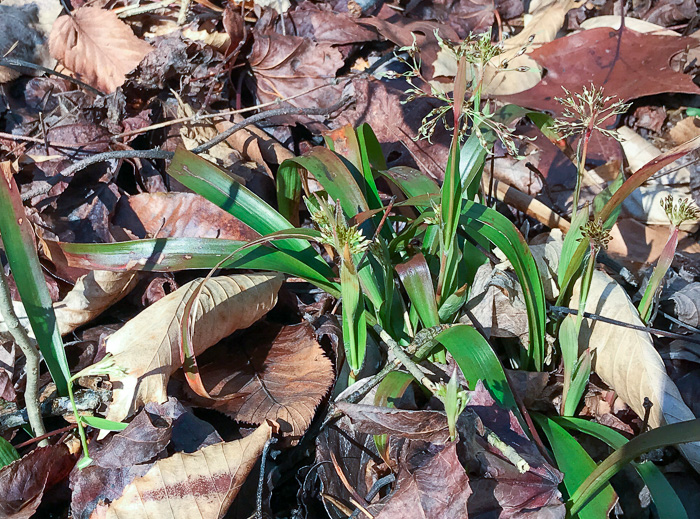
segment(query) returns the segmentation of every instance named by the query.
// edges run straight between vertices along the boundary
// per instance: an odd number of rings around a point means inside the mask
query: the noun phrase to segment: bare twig
[[[101,390],[84,389],[75,392],[74,397],[77,411],[93,411],[97,409],[101,406],[110,402],[113,393],[109,390]],[[24,409],[18,409],[12,404],[0,413],[0,433],[13,428],[20,427],[28,423],[27,411]],[[43,402],[40,407],[40,415],[46,417],[68,415],[73,415],[73,408],[69,397],[56,397],[58,398],[48,399]]]
[[[583,317],[599,321],[605,323],[645,332],[655,335],[678,339],[680,339],[697,344],[700,344],[700,339],[696,339],[687,335],[679,334],[645,326],[635,325],[600,315],[587,312],[584,312]],[[550,306],[550,310],[554,313],[559,314],[567,314],[578,315],[578,310],[559,306]]]
[[[328,108],[308,108],[288,107],[261,112],[250,116],[240,122],[235,124],[209,141],[189,151],[197,154],[205,152],[225,140],[236,132],[252,124],[278,116],[293,115],[328,115],[344,107],[351,100],[346,97]],[[58,175],[52,177],[52,183],[68,179],[73,174],[93,164],[108,160],[134,158],[157,159],[172,159],[174,153],[169,151],[154,149],[152,150],[123,150],[100,153],[77,162],[66,168]],[[36,190],[31,193],[24,193],[23,199],[27,199],[49,191],[52,187],[50,182],[47,186],[42,186],[41,190]]]
[[[4,66],[22,72],[22,69],[28,68],[41,71],[48,74],[56,76],[71,82],[89,91],[94,94],[101,96],[105,96],[106,94],[79,80],[42,66],[26,61],[13,58],[0,58],[0,66]]]
[[[27,376],[25,394],[26,414],[35,436],[40,436],[46,433],[39,407],[39,367],[40,359],[38,350],[19,321],[14,309],[8,284],[0,265],[0,314],[3,318],[9,332],[24,354],[26,359],[26,372]],[[42,440],[45,446],[47,444],[46,440]]]

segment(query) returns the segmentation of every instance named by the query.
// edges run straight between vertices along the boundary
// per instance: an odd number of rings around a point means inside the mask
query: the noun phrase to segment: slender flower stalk
[[[679,227],[686,221],[700,218],[700,210],[692,205],[688,199],[681,199],[675,204],[673,198],[670,194],[660,202],[671,222],[670,236],[661,254],[649,280],[643,297],[638,307],[639,314],[644,323],[648,324],[652,316],[653,305],[662,282],[674,259],[678,241]]]

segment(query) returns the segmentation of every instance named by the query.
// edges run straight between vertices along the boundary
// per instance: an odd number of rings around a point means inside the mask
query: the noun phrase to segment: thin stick
[[[48,74],[56,76],[71,82],[89,91],[94,94],[101,96],[105,96],[106,94],[79,80],[42,66],[26,61],[13,58],[0,58],[0,66],[5,66],[14,70],[22,71],[21,68],[29,68],[41,71]]]
[[[69,179],[74,173],[94,164],[108,160],[136,158],[169,160],[173,158],[174,153],[169,151],[153,149],[151,150],[122,150],[99,153],[77,162],[66,168],[56,175],[45,185],[22,195],[23,200],[47,193],[54,185],[60,181]],[[350,99],[344,98],[328,108],[306,108],[289,107],[273,110],[269,110],[250,116],[242,121],[235,124],[209,141],[189,151],[197,154],[205,152],[226,139],[236,132],[254,123],[274,117],[288,115],[329,115],[346,105]]]
[[[671,338],[680,339],[697,344],[700,344],[700,340],[689,336],[666,331],[650,327],[635,325],[600,315],[587,312],[584,312],[583,317],[588,318],[606,323],[649,333],[654,335],[667,337]],[[560,306],[550,306],[550,310],[554,313],[578,315],[578,310]]]
[[[39,406],[39,367],[40,359],[38,350],[29,337],[25,329],[20,323],[14,310],[10,292],[4,273],[0,266],[0,314],[3,318],[11,335],[24,354],[26,361],[26,372],[27,376],[25,392],[25,401],[28,419],[35,436],[43,436],[46,432]],[[48,445],[47,440],[42,440],[38,445],[43,446]]]

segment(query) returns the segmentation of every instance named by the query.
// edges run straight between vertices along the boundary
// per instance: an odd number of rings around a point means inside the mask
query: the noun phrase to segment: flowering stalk
[[[669,238],[661,254],[647,285],[644,295],[638,307],[639,314],[644,323],[648,324],[652,316],[653,304],[659,291],[662,282],[673,261],[678,243],[678,234],[680,225],[685,221],[700,218],[700,210],[692,206],[688,199],[681,199],[676,204],[670,194],[660,202],[671,222],[671,230]]]
[[[589,142],[594,130],[620,141],[619,136],[616,131],[607,129],[604,125],[609,119],[625,112],[631,106],[620,101],[613,101],[613,96],[604,97],[603,88],[597,88],[591,84],[590,88],[584,87],[582,93],[572,93],[564,88],[565,97],[555,99],[565,107],[561,117],[554,122],[552,129],[560,134],[562,139],[575,135],[581,135],[577,150],[577,180],[573,198],[573,206],[572,213],[574,217],[578,209],[582,180],[584,174]]]

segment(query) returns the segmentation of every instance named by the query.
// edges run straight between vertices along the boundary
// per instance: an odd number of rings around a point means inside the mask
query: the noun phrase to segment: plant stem
[[[29,337],[25,329],[20,323],[14,310],[10,292],[2,267],[0,265],[0,312],[13,338],[25,355],[27,380],[24,398],[29,422],[35,436],[43,436],[46,432],[39,406],[39,367],[40,359],[38,350]],[[39,446],[46,446],[49,442],[45,439],[40,442]]]
[[[672,226],[671,233],[650,278],[641,301],[638,308],[640,316],[644,324],[649,324],[652,314],[653,303],[657,292],[665,276],[673,261],[678,242],[678,227]]]
[[[577,174],[577,180],[574,193],[572,213],[572,220],[578,210],[579,201],[586,161],[589,142],[592,134],[592,129],[587,129],[579,142],[579,146]]]

